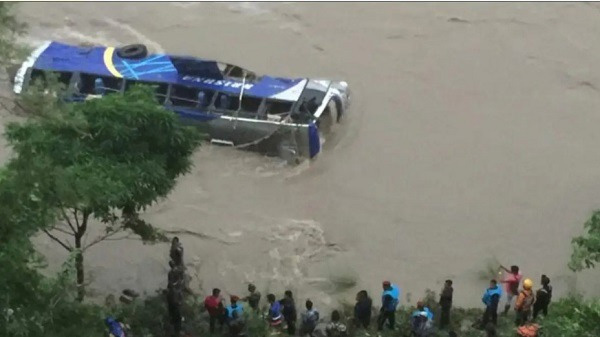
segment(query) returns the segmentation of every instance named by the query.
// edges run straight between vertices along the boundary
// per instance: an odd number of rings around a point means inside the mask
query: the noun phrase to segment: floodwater
[[[48,39],[116,45],[144,42],[151,50],[213,58],[272,75],[318,77],[347,80],[353,92],[352,110],[317,160],[294,167],[254,153],[204,145],[194,156],[195,168],[181,180],[172,194],[147,212],[143,218],[180,236],[195,288],[205,291],[217,285],[228,293],[245,294],[245,282],[254,281],[262,292],[294,289],[300,302],[309,297],[324,307],[352,299],[355,292],[364,288],[377,297],[382,279],[397,282],[413,304],[427,287],[438,291],[445,279],[454,279],[456,304],[478,306],[486,281],[479,276],[491,260],[517,265],[538,284],[542,272],[550,276],[557,296],[575,288],[589,295],[599,295],[598,271],[574,275],[567,270],[571,237],[581,232],[583,223],[600,202],[600,70],[597,65],[600,54],[600,6],[591,3],[103,3],[22,3],[18,11],[31,25],[30,43]],[[131,288],[150,293],[166,283],[168,244],[147,245],[133,239],[106,242],[88,250],[85,260],[93,292],[99,296]],[[39,247],[54,267],[66,257],[59,247],[40,236]],[[356,279],[356,286],[340,291],[332,283]]]

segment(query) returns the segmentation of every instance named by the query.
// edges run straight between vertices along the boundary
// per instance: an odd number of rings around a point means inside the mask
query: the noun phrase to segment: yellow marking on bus
[[[123,77],[121,73],[116,69],[112,60],[114,51],[116,49],[113,47],[107,47],[105,50],[103,57],[105,66],[106,66],[110,73],[114,76],[118,78],[122,78]]]

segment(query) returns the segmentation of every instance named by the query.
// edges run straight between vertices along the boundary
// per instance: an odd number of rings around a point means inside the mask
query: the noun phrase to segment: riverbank
[[[600,334],[600,327],[597,323],[600,319],[600,301],[596,299],[591,301],[576,297],[572,297],[551,303],[548,318],[540,318],[536,321],[541,327],[542,337],[562,337],[567,336],[592,337]],[[127,305],[114,306],[112,313],[129,324],[136,336],[168,336],[171,331],[163,294],[143,301],[137,301]],[[449,331],[454,331],[461,337],[484,337],[483,331],[471,326],[482,318],[483,312],[482,307],[466,309],[468,308],[453,307],[451,311],[451,324],[449,329],[438,330],[439,318],[439,309],[435,292],[428,292],[422,296],[425,303],[434,313],[434,337],[447,337]],[[410,316],[415,308],[410,306],[401,306],[396,313],[396,329],[393,331],[386,329],[382,332],[376,331],[378,308],[373,307],[371,327],[366,330],[356,328],[352,322],[354,303],[346,303],[337,308],[342,314],[342,322],[348,326],[349,336],[362,337],[374,336],[393,337],[410,336]],[[187,333],[186,337],[208,336],[208,317],[203,308],[202,296],[188,297],[183,307],[183,331]],[[246,311],[246,330],[249,337],[263,337],[272,336],[263,317]],[[498,336],[516,336],[516,328],[514,323],[515,315],[512,309],[507,316],[499,314],[497,328]],[[321,314],[316,336],[324,336],[325,325],[330,321],[331,310],[315,307]],[[303,301],[297,300],[296,305],[299,313],[304,312]],[[570,335],[566,331],[578,331],[576,335]],[[577,323],[578,328],[570,328]],[[278,336],[287,336],[284,332]],[[260,304],[264,305],[264,298]]]

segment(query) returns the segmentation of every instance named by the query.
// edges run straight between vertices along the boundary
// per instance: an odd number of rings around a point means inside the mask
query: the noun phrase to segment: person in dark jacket
[[[283,305],[282,315],[283,315],[285,321],[287,326],[287,330],[289,335],[295,335],[296,330],[296,326],[297,314],[292,292],[288,289],[285,293],[284,299],[280,301]]]
[[[482,319],[481,326],[482,329],[486,327],[489,322],[496,325],[497,321],[497,314],[498,306],[500,299],[502,295],[502,288],[498,285],[496,279],[491,279],[489,288],[485,292],[482,298],[483,303],[486,305],[486,308]]]
[[[171,260],[175,263],[176,266],[183,266],[183,247],[180,242],[178,237],[173,237],[172,242],[170,250],[170,256]]]
[[[180,336],[182,320],[181,308],[183,301],[183,295],[181,287],[172,287],[167,289],[167,297],[168,311],[171,323],[173,327],[173,336],[178,337]]]
[[[453,294],[452,280],[446,280],[444,287],[441,292],[440,299],[439,303],[441,308],[440,323],[440,329],[444,329],[446,327],[450,324],[450,312],[452,304]]]
[[[249,305],[254,311],[258,312],[259,310],[259,305],[261,297],[261,293],[260,292],[256,290],[256,286],[252,283],[248,285],[248,287],[249,295],[245,297],[244,301],[247,301]]]
[[[381,331],[383,330],[383,327],[386,321],[388,322],[388,326],[392,331],[395,326],[395,310],[393,298],[391,295],[387,294],[383,296],[383,301],[378,320],[378,330]]]
[[[170,269],[168,273],[168,283],[167,288],[177,287],[183,290],[184,286],[184,279],[185,275],[182,267],[181,266],[177,266],[173,260],[172,259],[169,263]]]
[[[536,300],[534,304],[533,313],[533,319],[537,318],[538,314],[542,312],[544,316],[547,316],[548,311],[548,307],[552,297],[552,287],[550,284],[550,279],[546,275],[542,275],[541,280],[542,287],[536,293]]]
[[[372,299],[368,295],[367,290],[362,290],[356,294],[356,303],[354,309],[354,320],[356,327],[361,327],[365,329],[368,329],[371,320],[372,310]]]

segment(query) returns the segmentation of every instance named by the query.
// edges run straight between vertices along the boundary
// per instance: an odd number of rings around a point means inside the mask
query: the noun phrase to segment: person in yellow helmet
[[[525,279],[523,282],[523,288],[520,292],[517,299],[516,303],[515,308],[517,315],[515,322],[517,326],[521,326],[525,324],[529,321],[531,314],[532,308],[535,301],[535,296],[532,290],[533,286],[533,283],[531,279]]]

